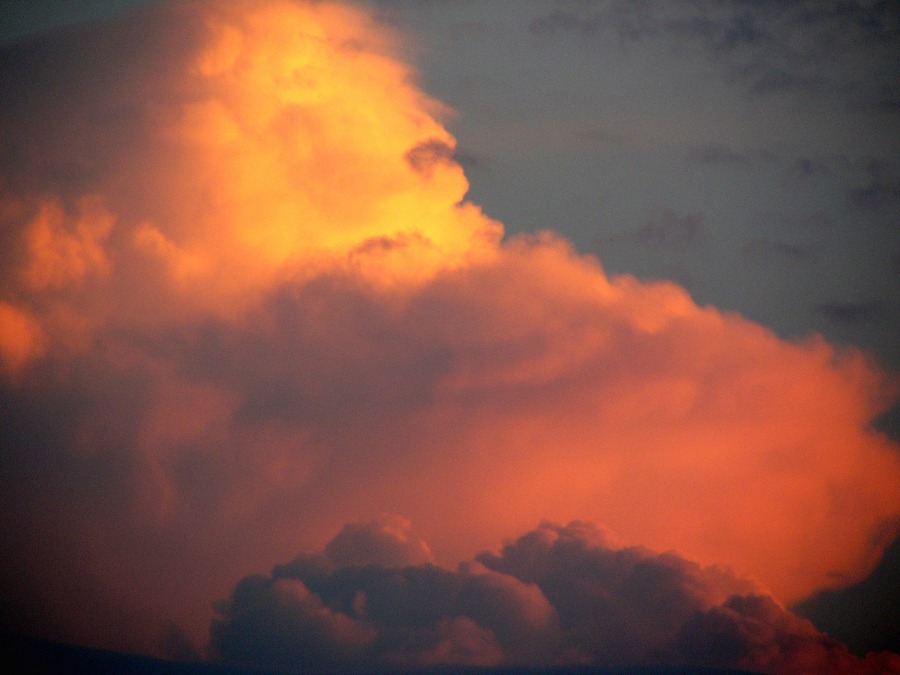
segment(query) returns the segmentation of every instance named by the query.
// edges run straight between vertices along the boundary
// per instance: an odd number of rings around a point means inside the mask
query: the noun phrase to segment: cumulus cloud
[[[611,546],[605,533],[589,523],[573,523],[563,526],[546,523],[503,547],[499,553],[483,553],[451,572],[428,564],[396,568],[376,564],[335,567],[325,555],[306,556],[274,569],[270,576],[253,575],[242,580],[219,609],[220,617],[213,623],[211,648],[215,656],[239,665],[313,671],[436,665],[674,665],[747,669],[767,673],[879,673],[900,667],[900,658],[886,652],[861,659],[760,591],[752,583],[721,568],[700,566],[673,553],[656,553],[643,548]],[[377,536],[375,523],[356,527]],[[360,552],[366,552],[366,541],[359,541]]]
[[[386,515],[370,523],[345,525],[338,535],[325,547],[324,555],[329,564],[336,567],[355,565],[377,564],[386,567],[402,567],[432,562],[432,554],[426,543],[411,534],[409,521],[396,515]]]
[[[405,617],[384,645],[411,662],[493,663],[552,634],[551,594],[483,559],[453,574],[423,563],[455,564],[542,519],[607,522],[628,546],[639,544],[747,572],[784,602],[865,576],[894,535],[900,513],[900,462],[895,444],[869,426],[895,395],[886,376],[860,352],[837,349],[816,337],[791,343],[740,317],[698,305],[676,284],[607,276],[599,263],[548,232],[502,240],[502,227],[464,199],[466,184],[436,102],[419,92],[393,41],[363,13],[325,2],[170,2],[118,23],[87,26],[4,49],[0,82],[0,364],[0,515],[6,547],[0,559],[6,625],[97,645],[153,650],[172,635],[173,622],[199,644],[210,622],[209,599],[224,596],[237,578],[303,550],[324,549],[328,565],[372,578],[358,607],[335,605],[304,575],[247,583],[255,615],[235,596],[218,629],[224,655],[228,627],[248,622],[238,636],[266,630],[262,616],[291,617],[290,633],[312,631],[318,641],[309,658],[329,662],[333,640],[347,640],[348,668],[384,636],[369,623],[378,584],[407,583],[400,569],[433,576],[453,590],[458,614],[434,613],[424,641],[408,636]],[[430,547],[394,518],[349,528],[324,547],[345,522],[369,521],[387,511],[409,515]],[[518,623],[507,623],[506,605],[520,607]],[[675,220],[691,237],[699,225]]]

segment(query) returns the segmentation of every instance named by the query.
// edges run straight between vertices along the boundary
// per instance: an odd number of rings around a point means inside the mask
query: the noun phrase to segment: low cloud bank
[[[307,672],[410,668],[444,665],[487,666],[552,666],[586,664],[601,666],[674,665],[743,669],[781,675],[898,672],[900,656],[884,652],[861,659],[747,581],[722,568],[701,566],[672,553],[656,553],[643,548],[611,546],[605,532],[590,524],[577,522],[564,526],[546,523],[503,547],[499,553],[485,553],[451,571],[426,563],[403,562],[397,555],[411,535],[404,520],[388,517],[377,523],[352,527],[358,564],[337,566],[329,552],[336,541],[348,553],[347,529],[320,555],[303,556],[273,569],[272,574],[245,577],[218,609],[220,616],[211,626],[213,656],[233,664]]]

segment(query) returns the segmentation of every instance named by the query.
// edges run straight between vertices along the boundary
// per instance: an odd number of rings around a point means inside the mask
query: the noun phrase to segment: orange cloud
[[[103,207],[99,200],[86,197],[78,205],[79,214],[74,220],[68,219],[59,204],[51,202],[43,205],[34,220],[28,224],[25,235],[29,254],[25,277],[27,285],[37,290],[79,283],[88,276],[109,274],[109,264],[102,241],[109,235],[114,219]]]
[[[20,370],[27,363],[41,356],[45,350],[45,337],[37,319],[29,313],[5,302],[0,302],[0,359],[8,373],[14,373]]]
[[[39,194],[6,195],[38,202],[37,215],[22,234],[28,253],[21,270],[33,290],[67,287],[91,275],[111,274],[120,291],[115,300],[162,319],[177,308],[233,314],[281,279],[315,275],[325,268],[346,265],[375,283],[404,284],[429,278],[436,270],[492,255],[503,229],[472,204],[461,203],[468,183],[452,156],[455,141],[433,116],[442,108],[414,87],[410,70],[388,55],[391,44],[364,14],[336,4],[283,2],[187,2],[165,7],[151,21],[159,32],[159,44],[133,44],[88,99],[73,91],[66,103],[72,118],[68,134],[35,133],[33,165],[18,170],[51,173],[50,185],[42,185]],[[6,130],[8,143],[21,144],[37,121],[24,110],[13,109]],[[141,297],[148,284],[156,288],[154,298]],[[98,34],[99,48],[116,49]],[[86,181],[96,190],[87,194],[79,189]],[[60,196],[44,198],[55,186]],[[162,291],[166,309],[157,304]]]
[[[302,550],[320,549],[344,523],[396,511],[418,524],[438,564],[452,565],[545,519],[605,522],[627,544],[640,544],[753,575],[783,602],[865,575],[897,530],[900,513],[900,454],[870,423],[893,399],[884,375],[859,352],[838,350],[817,337],[791,343],[738,316],[699,306],[678,285],[607,276],[599,264],[548,232],[501,241],[502,227],[464,199],[467,185],[435,103],[418,91],[381,26],[359,11],[327,3],[275,1],[166,4],[125,24],[82,28],[75,46],[52,41],[14,52],[4,64],[22,94],[2,96],[0,139],[19,163],[2,167],[3,237],[11,243],[0,267],[0,356],[2,364],[3,523],[12,543],[2,562],[4,587],[18,586],[10,615],[94,644],[114,645],[123,632],[121,616],[135,616],[132,642],[152,651],[153,631],[173,620],[201,641],[209,624],[211,599],[224,596],[236,578]],[[423,659],[496,660],[498,644],[477,626],[447,619]],[[288,583],[276,597],[365,643],[369,635]],[[79,561],[75,580],[63,573],[62,548]],[[42,107],[48,91],[68,113],[63,119]]]
[[[429,112],[439,108],[411,85],[409,69],[381,53],[389,47],[363,15],[337,5],[274,2],[248,9],[244,3],[222,3],[213,10],[188,4],[184,9],[200,26],[202,46],[187,65],[181,86],[200,93],[165,111],[159,138],[172,161],[163,191],[175,184],[191,208],[175,217],[181,222],[155,222],[164,237],[206,264],[209,271],[197,283],[227,282],[232,264],[244,270],[243,285],[272,282],[279,269],[334,262],[352,254],[355,263],[375,278],[418,278],[441,266],[458,264],[497,242],[501,230],[471,205],[458,205],[468,186],[459,166],[418,148],[453,148],[454,141]],[[366,265],[362,253],[370,242],[385,242],[375,265]],[[388,248],[405,250],[386,255]]]

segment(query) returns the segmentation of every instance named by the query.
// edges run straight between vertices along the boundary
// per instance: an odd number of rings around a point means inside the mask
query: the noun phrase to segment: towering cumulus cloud
[[[0,520],[3,536],[0,572],[5,628],[98,645],[158,652],[171,644],[206,646],[214,601],[228,596],[212,626],[211,654],[247,663],[276,643],[286,666],[359,667],[363,664],[622,662],[667,659],[795,672],[802,649],[852,658],[780,605],[864,577],[896,534],[900,507],[900,457],[897,446],[869,426],[896,394],[885,376],[862,353],[836,349],[817,337],[789,343],[741,317],[698,305],[676,284],[605,276],[600,264],[549,232],[503,239],[502,227],[464,199],[467,186],[437,104],[417,90],[391,36],[365,14],[343,5],[275,0],[167,3],[118,23],[93,25],[8,47],[0,54],[0,389]],[[603,522],[619,543],[587,525],[533,527],[542,522]],[[268,577],[239,578],[317,549]],[[475,554],[532,530],[498,554]],[[736,644],[771,659],[728,656]],[[415,605],[433,591],[434,606]]]

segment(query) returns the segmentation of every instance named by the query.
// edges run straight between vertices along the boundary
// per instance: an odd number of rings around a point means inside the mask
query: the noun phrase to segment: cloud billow
[[[212,654],[232,664],[308,672],[432,667],[449,664],[460,666],[667,665],[744,669],[769,673],[876,673],[900,665],[895,654],[871,654],[864,660],[850,655],[847,649],[788,611],[752,584],[721,568],[699,566],[673,553],[660,554],[641,548],[612,547],[602,531],[584,522],[562,526],[546,523],[493,553],[484,553],[452,572],[429,564],[402,566],[376,564],[334,566],[325,555],[303,557],[273,570],[271,576],[252,575],[239,582],[230,599],[219,606],[220,617],[212,624]],[[364,529],[374,538],[379,532],[375,522]],[[365,551],[368,543],[361,538],[356,543]]]
[[[0,567],[6,627],[90,644],[154,652],[176,624],[198,645],[207,637],[211,598],[226,596],[235,579],[306,550],[324,550],[323,556],[244,583],[223,608],[212,639],[222,657],[249,663],[276,644],[285,663],[348,668],[390,657],[409,664],[539,662],[614,654],[624,660],[646,650],[687,658],[703,626],[727,636],[768,615],[768,607],[708,600],[715,575],[683,560],[731,566],[785,603],[863,577],[895,535],[900,512],[898,446],[869,425],[896,398],[889,378],[863,354],[812,338],[790,342],[734,314],[698,305],[677,284],[607,276],[600,263],[549,232],[503,238],[503,227],[465,199],[467,183],[439,117],[447,112],[417,89],[392,37],[366,14],[338,4],[276,1],[164,3],[118,22],[86,26],[5,48],[0,65],[0,222],[4,254],[0,261],[0,515],[5,541]],[[605,549],[585,530],[545,527],[495,557],[473,555],[542,521],[583,520],[608,524],[630,549]],[[579,554],[586,566],[625,576],[606,607],[598,584],[570,574],[566,555]],[[700,218],[666,216],[650,237],[667,241],[701,234]],[[647,587],[661,600],[653,621],[633,605]],[[408,535],[405,520],[370,520],[386,512],[408,515],[428,543]],[[388,592],[433,588],[433,607]],[[612,622],[631,627],[618,638],[600,628]],[[548,570],[528,567],[528,542]],[[637,545],[679,553],[658,557],[638,552]],[[312,645],[301,655],[291,641],[298,634]],[[695,576],[702,589],[693,595],[681,582]]]

